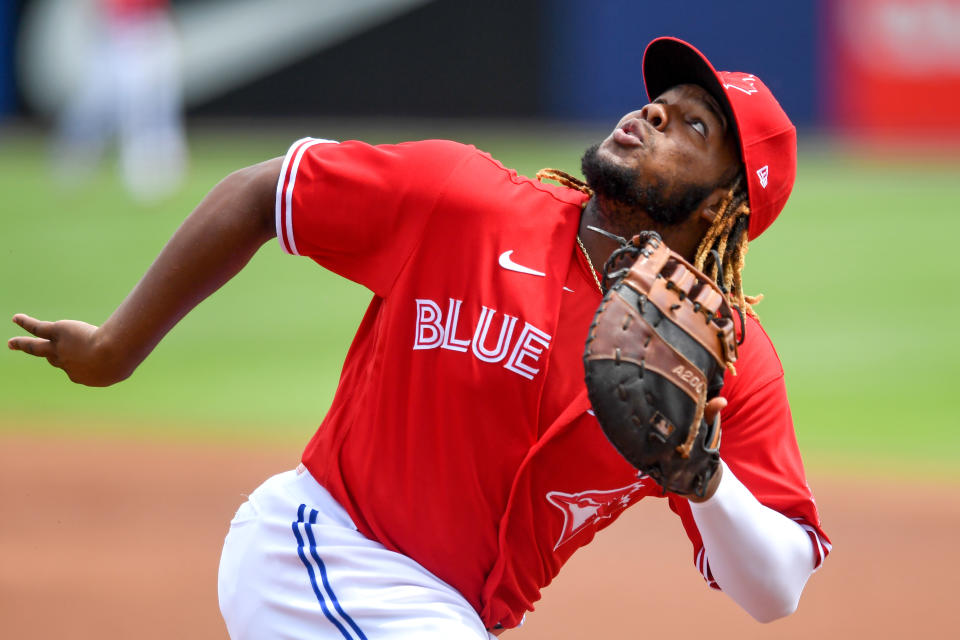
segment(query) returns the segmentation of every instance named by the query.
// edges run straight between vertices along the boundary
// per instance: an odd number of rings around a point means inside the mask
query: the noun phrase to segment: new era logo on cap
[[[759,179],[760,183],[763,188],[766,188],[768,183],[769,168],[768,165],[764,165],[764,166],[757,170],[756,173]]]

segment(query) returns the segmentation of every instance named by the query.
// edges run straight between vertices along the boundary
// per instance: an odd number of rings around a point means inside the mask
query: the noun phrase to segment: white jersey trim
[[[720,588],[713,576],[709,566],[709,561],[704,547],[701,546],[696,556],[695,564],[698,570],[711,589],[720,590]]]
[[[291,145],[284,158],[277,186],[275,208],[277,238],[284,252],[294,255],[300,255],[297,249],[294,237],[292,214],[292,200],[297,171],[303,155],[308,148],[316,144],[327,143],[337,143],[333,140],[306,137],[298,140]]]
[[[818,531],[804,519],[800,518],[791,518],[797,522],[810,538],[815,552],[814,565],[814,571],[818,570],[827,556],[832,551],[832,545],[821,537]]]

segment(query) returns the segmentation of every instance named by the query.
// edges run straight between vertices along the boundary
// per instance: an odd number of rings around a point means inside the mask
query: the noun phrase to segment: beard
[[[664,181],[654,177],[642,181],[643,175],[621,166],[603,160],[598,156],[599,143],[588,148],[582,157],[581,168],[587,183],[601,199],[614,205],[613,209],[622,210],[624,214],[641,209],[656,223],[665,227],[679,225],[688,219],[700,204],[714,189],[716,185],[674,184],[668,195]]]

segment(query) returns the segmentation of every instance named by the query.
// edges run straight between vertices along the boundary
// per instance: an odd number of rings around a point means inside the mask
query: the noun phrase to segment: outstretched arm
[[[7,341],[9,348],[47,359],[50,364],[63,369],[72,381],[89,386],[107,386],[128,378],[169,330],[186,314],[240,271],[260,247],[275,235],[274,202],[282,158],[277,158],[233,173],[216,185],[177,230],[138,284],[107,320],[99,327],[75,320],[41,321],[22,314],[15,315],[13,321],[33,336],[18,336]]]
[[[758,622],[769,622],[789,615],[795,611],[806,582],[814,571],[815,561],[811,540],[800,524],[761,504],[722,462],[721,480],[714,495],[707,501],[691,501],[691,510],[702,537],[710,568],[719,586]]]

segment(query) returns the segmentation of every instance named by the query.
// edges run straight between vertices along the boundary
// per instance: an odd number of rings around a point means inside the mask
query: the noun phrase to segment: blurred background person
[[[99,33],[81,78],[59,114],[53,152],[56,174],[66,184],[76,184],[90,176],[112,138],[118,143],[120,173],[128,192],[137,200],[144,203],[155,202],[175,192],[182,182],[188,154],[183,123],[178,37],[171,18],[169,0],[92,0]]]

